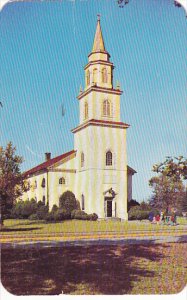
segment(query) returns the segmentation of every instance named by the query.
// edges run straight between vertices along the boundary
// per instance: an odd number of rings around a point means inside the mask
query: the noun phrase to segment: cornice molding
[[[79,100],[88,94],[93,91],[105,93],[120,95],[124,92],[123,91],[115,89],[111,88],[113,89],[102,87],[100,87],[96,85],[89,87],[88,89],[84,91],[80,94],[77,97],[78,101]]]
[[[122,122],[115,122],[111,121],[99,120],[92,119],[90,120],[89,120],[85,123],[82,124],[71,130],[73,134],[74,133],[75,133],[89,126],[95,126],[106,127],[117,128],[126,129],[130,127],[130,125]]]

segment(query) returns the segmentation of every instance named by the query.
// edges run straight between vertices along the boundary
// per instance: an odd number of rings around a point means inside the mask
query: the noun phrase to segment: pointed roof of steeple
[[[97,15],[98,17],[96,31],[93,45],[92,52],[98,52],[103,51],[101,52],[106,52],[103,38],[102,33],[100,22],[100,15]]]

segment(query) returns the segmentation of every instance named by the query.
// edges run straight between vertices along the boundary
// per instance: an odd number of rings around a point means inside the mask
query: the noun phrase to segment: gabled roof
[[[29,170],[24,173],[24,176],[28,176],[32,174],[36,173],[40,171],[45,170],[49,167],[62,160],[65,158],[66,158],[76,152],[75,150],[72,150],[68,152],[56,157],[44,162],[44,163],[41,164]]]

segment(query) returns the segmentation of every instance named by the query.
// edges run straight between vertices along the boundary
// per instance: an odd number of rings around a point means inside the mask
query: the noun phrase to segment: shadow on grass
[[[180,235],[180,237],[178,239],[178,243],[185,243],[183,242],[187,243],[187,234],[185,235]]]
[[[145,260],[151,263],[162,259],[163,255],[158,245],[150,243],[145,245],[144,243],[136,245],[102,245],[47,247],[26,247],[11,249],[2,249],[2,282],[5,288],[11,293],[18,295],[55,295],[63,293],[66,294],[112,294],[117,295],[130,293],[135,283],[143,278],[150,278],[154,277],[154,271],[146,269],[145,264],[143,268],[140,261]],[[168,247],[163,245],[162,247]]]
[[[38,230],[42,228],[40,227],[32,227],[28,228],[2,228],[0,232],[21,232],[24,231],[22,232],[27,231]]]

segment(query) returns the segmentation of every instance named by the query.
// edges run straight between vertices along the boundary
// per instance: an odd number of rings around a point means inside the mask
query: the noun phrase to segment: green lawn
[[[120,295],[123,294],[167,294],[180,292],[184,287],[187,281],[187,243],[176,243],[154,244],[149,244],[127,245],[102,245],[58,247],[29,247],[21,246],[17,248],[11,247],[7,249],[2,248],[1,280],[5,288],[11,293],[18,295],[57,295],[62,293],[67,294],[87,295],[108,294]]]
[[[177,226],[159,225],[155,224],[151,224],[146,221],[127,221],[123,222],[117,221],[104,221],[106,220],[98,221],[90,221],[72,220],[68,220],[63,222],[55,223],[46,223],[42,221],[18,220],[5,220],[4,225],[5,225],[1,235],[15,235],[13,234],[19,235],[23,235],[24,230],[26,235],[32,234],[59,233],[80,233],[84,232],[88,233],[93,232],[93,233],[100,232],[117,232],[121,233],[125,232],[141,230],[154,231],[165,231],[170,230],[183,229],[185,224],[187,225],[187,221],[182,218],[178,218],[178,223],[181,224]]]

